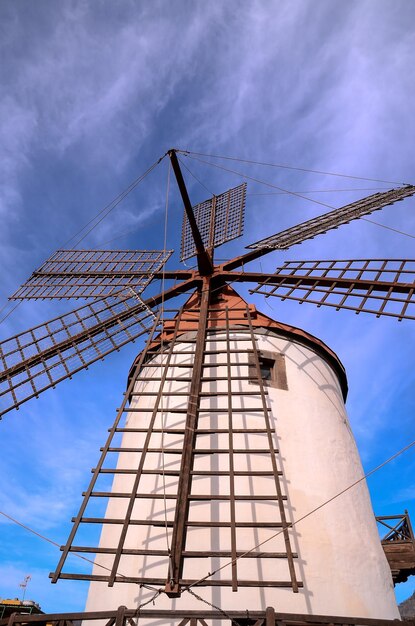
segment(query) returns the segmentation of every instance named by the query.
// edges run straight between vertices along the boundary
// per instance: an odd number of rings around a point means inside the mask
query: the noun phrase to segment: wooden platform
[[[383,544],[384,550],[390,566],[394,583],[395,584],[406,581],[408,577],[415,574],[415,546],[413,542],[398,542],[394,543]]]
[[[383,536],[381,540],[384,551],[390,566],[394,584],[407,581],[408,577],[415,574],[415,539],[409,516],[407,511],[402,515],[376,517],[377,521],[380,526],[387,529],[386,535]]]

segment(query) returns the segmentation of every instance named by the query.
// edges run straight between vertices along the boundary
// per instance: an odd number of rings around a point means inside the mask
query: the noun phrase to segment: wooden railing
[[[337,616],[330,616],[276,613],[272,607],[268,607],[265,611],[231,611],[227,612],[213,611],[197,611],[143,610],[129,609],[121,605],[116,611],[105,611],[82,613],[70,613],[31,615],[13,614],[7,619],[0,621],[0,626],[20,626],[24,624],[36,626],[72,626],[76,623],[82,622],[84,626],[88,622],[99,621],[102,626],[138,626],[141,620],[148,624],[150,620],[157,621],[157,624],[173,624],[177,626],[195,626],[199,623],[203,626],[209,626],[213,621],[220,620],[234,626],[345,626],[415,626],[415,620],[409,620],[405,621]]]
[[[392,577],[395,584],[406,581],[410,575],[415,575],[415,539],[408,511],[401,515],[391,516],[381,516],[376,518],[381,532],[381,542],[391,569]]]

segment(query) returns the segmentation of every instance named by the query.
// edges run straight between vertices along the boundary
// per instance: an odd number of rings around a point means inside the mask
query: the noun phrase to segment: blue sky
[[[2,267],[0,305],[36,268],[166,150],[171,147],[393,181],[413,182],[415,119],[414,4],[406,0],[331,0],[171,2],[51,0],[4,0],[0,5],[1,86],[0,99],[1,178],[0,183],[0,260]],[[57,542],[64,543],[84,489],[124,389],[128,369],[140,346],[133,345],[6,416],[1,423],[1,509]],[[385,319],[275,300],[265,302],[257,295],[255,304],[267,314],[316,334],[335,350],[347,368],[350,389],[347,408],[366,471],[415,438],[413,322]],[[0,520],[0,596],[14,598],[26,573],[32,576],[26,596],[39,601],[45,611],[83,609],[87,584],[62,581],[52,587],[47,577],[59,558],[57,549],[4,520]],[[162,248],[167,169],[164,163],[81,244],[86,247],[106,246],[120,248]],[[360,221],[252,265],[270,271],[286,259],[413,258],[413,239]],[[325,208],[289,195],[248,195],[245,236],[216,252],[221,259],[241,252],[242,246],[323,212]],[[412,450],[370,479],[369,484],[376,514],[398,514],[408,507],[415,521],[415,456]],[[234,169],[294,191],[372,187],[377,183],[239,164]],[[0,325],[2,339],[56,315],[69,305],[27,301]],[[415,235],[415,199],[409,199],[373,215],[376,221]],[[192,161],[185,162],[215,194],[241,182],[240,178]],[[168,247],[178,250],[182,210],[176,190],[172,187],[168,215]],[[310,197],[339,207],[367,192],[310,193]],[[205,198],[206,191],[189,177],[189,192],[194,203]],[[415,589],[414,580],[396,588],[400,601]],[[248,194],[262,194],[270,189],[249,183]],[[177,266],[177,254],[167,266]]]

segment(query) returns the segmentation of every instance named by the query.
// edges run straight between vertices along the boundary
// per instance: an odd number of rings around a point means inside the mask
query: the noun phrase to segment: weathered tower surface
[[[152,339],[132,370],[130,403],[125,423],[117,428],[120,440],[108,450],[107,458],[111,458],[114,478],[97,553],[86,611],[106,610],[122,605],[133,608],[150,599],[158,588],[164,589],[155,602],[157,609],[204,609],[192,592],[224,610],[259,610],[271,605],[280,612],[398,619],[390,570],[381,547],[366,483],[362,482],[307,517],[309,513],[362,477],[363,471],[344,405],[347,388],[345,370],[336,355],[322,342],[304,331],[274,321],[243,301],[230,286],[223,287],[209,298],[206,328],[199,330],[203,295],[194,294],[174,319],[165,322],[163,333]],[[107,588],[108,571],[112,572],[114,586]]]

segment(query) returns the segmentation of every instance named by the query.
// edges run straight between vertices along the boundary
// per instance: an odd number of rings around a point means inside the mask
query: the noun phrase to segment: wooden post
[[[267,607],[266,610],[266,619],[265,626],[275,626],[275,612],[273,607]]]
[[[166,583],[165,592],[170,597],[180,597],[181,592],[179,581],[182,575],[183,563],[183,551],[186,539],[186,526],[189,502],[189,495],[191,487],[191,473],[193,465],[195,440],[200,400],[200,393],[208,319],[210,295],[210,279],[205,277],[200,295],[200,316],[196,340],[194,361],[189,396],[189,402],[187,411],[183,451],[178,488],[170,557],[169,578]]]

